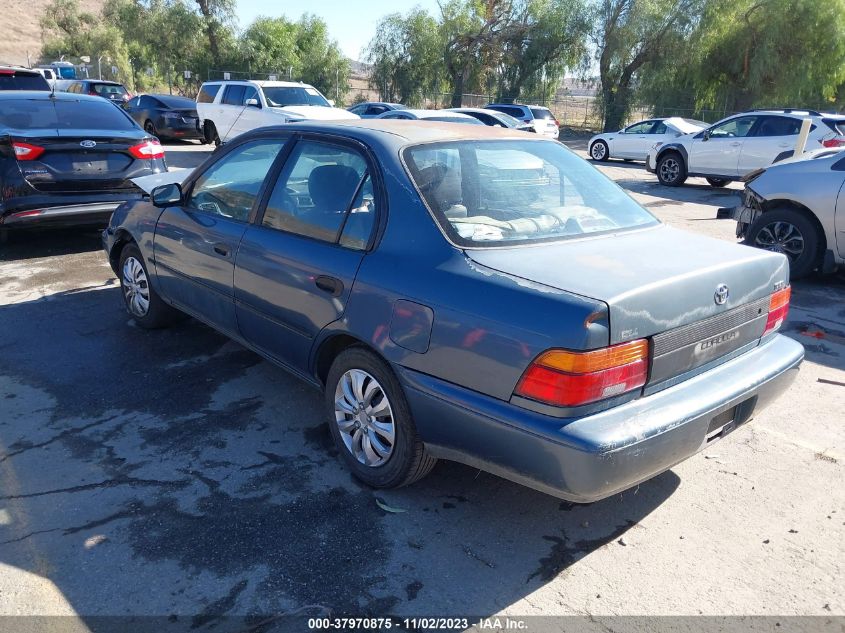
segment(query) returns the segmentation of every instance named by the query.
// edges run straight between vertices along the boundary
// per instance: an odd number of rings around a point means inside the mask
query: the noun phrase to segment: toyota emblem
[[[92,148],[96,147],[96,142],[92,140],[84,140],[80,142],[80,146],[84,148]]]
[[[725,284],[719,284],[716,289],[714,296],[714,300],[717,305],[723,305],[727,302],[729,295],[729,287]]]

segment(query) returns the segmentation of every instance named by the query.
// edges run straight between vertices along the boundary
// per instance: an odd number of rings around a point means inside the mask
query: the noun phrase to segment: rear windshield
[[[17,130],[44,129],[70,130],[74,129],[123,131],[137,129],[133,121],[121,110],[110,102],[96,99],[91,101],[54,100],[49,98],[44,100],[28,99],[3,100],[0,110],[0,126]]]
[[[479,121],[471,116],[463,117],[436,116],[422,118],[425,121],[446,122],[471,124],[484,125]]]
[[[194,101],[184,97],[161,95],[156,95],[154,98],[166,106],[170,108],[193,109],[196,105]]]
[[[196,100],[200,103],[212,103],[222,84],[203,84],[201,87]]]
[[[49,91],[50,87],[47,81],[42,75],[35,73],[19,73],[9,74],[0,72],[0,90],[42,90]]]
[[[279,87],[268,87],[264,86],[263,90],[266,100],[271,107],[292,106],[301,105],[330,107],[330,105],[323,95],[314,88],[309,86]]]
[[[840,135],[845,135],[845,119],[823,119],[824,123],[831,129]]]
[[[535,119],[549,119],[553,118],[551,112],[546,108],[542,108],[532,107],[530,109]]]
[[[127,93],[126,89],[122,85],[102,84],[92,84],[91,88],[99,95],[123,95]]]
[[[460,141],[412,146],[404,150],[404,158],[410,174],[428,207],[440,225],[454,243],[464,246],[496,246],[558,240],[589,234],[620,230],[657,224],[657,220],[614,183],[586,162],[555,141],[507,140],[503,141]]]

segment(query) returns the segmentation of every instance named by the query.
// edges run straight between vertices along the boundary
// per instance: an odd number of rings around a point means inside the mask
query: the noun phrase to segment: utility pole
[[[339,101],[339,66],[337,66],[336,69],[336,98],[335,102],[338,103]]]

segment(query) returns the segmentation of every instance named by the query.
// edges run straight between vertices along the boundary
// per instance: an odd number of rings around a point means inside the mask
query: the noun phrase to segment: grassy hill
[[[27,53],[29,53],[32,63],[36,64],[41,48],[41,30],[38,22],[51,0],[2,0],[2,22],[0,22],[0,63],[19,64],[27,65]],[[104,0],[81,0],[80,5],[83,10],[95,13],[99,13]]]

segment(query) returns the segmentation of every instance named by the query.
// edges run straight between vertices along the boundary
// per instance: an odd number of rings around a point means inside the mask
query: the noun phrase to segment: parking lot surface
[[[805,345],[808,355],[796,384],[776,405],[701,454],[637,488],[590,506],[573,505],[467,467],[441,462],[423,482],[397,491],[372,491],[356,483],[337,458],[322,418],[319,393],[192,319],[168,330],[146,331],[133,326],[121,303],[119,286],[102,252],[96,230],[16,236],[0,255],[0,614],[128,615],[163,615],[208,629],[223,615],[275,614],[313,604],[313,612],[388,614],[627,614],[844,614],[843,544],[845,540],[845,282],[839,276],[796,283],[786,333]],[[614,162],[598,166],[667,224],[732,241],[734,223],[714,220],[717,207],[736,204],[740,185],[717,190],[694,178],[684,188],[662,188],[641,164]],[[205,158],[210,148],[187,143],[167,146],[170,165],[192,167]]]

